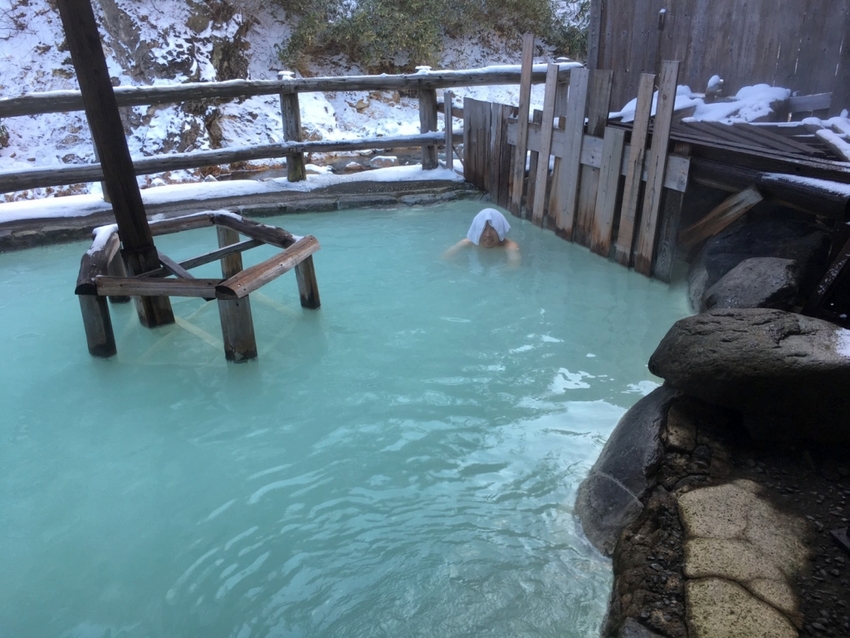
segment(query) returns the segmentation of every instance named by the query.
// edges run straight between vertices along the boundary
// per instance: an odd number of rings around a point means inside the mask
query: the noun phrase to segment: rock
[[[785,208],[766,207],[763,215],[754,215],[756,209],[708,240],[690,267],[688,274],[689,295],[692,307],[696,310],[705,309],[704,302],[708,290],[740,263],[750,258],[765,257],[781,258],[796,261],[799,269],[799,294],[803,297],[809,297],[827,265],[829,246],[829,234],[808,216]]]
[[[702,304],[701,312],[713,308],[773,308],[785,310],[791,309],[796,304],[800,286],[799,269],[796,261],[774,257],[747,258],[726,274],[706,292]]]
[[[621,627],[619,632],[616,638],[663,638],[660,635],[648,629],[632,618],[627,618]]]
[[[371,168],[383,168],[390,167],[398,165],[398,158],[395,156],[377,156],[369,160],[369,164]]]
[[[360,163],[353,161],[346,163],[344,168],[344,172],[349,173],[356,172],[360,172],[366,169]]]
[[[718,405],[740,411],[746,428],[754,438],[773,440],[813,440],[825,442],[850,442],[850,393],[845,392],[850,385],[850,332],[825,321],[773,309],[720,309],[679,320],[669,331],[650,358],[648,369],[685,394]]]
[[[798,632],[786,617],[772,607],[752,596],[742,586],[721,578],[705,578],[689,581],[686,585],[688,635],[696,638],[797,638]]]
[[[661,429],[667,409],[678,393],[671,388],[662,386],[639,401],[623,416],[612,433],[588,476],[579,487],[575,509],[588,539],[602,553],[610,556],[622,530],[637,518],[643,508],[642,501],[655,483],[654,475],[662,456]]]

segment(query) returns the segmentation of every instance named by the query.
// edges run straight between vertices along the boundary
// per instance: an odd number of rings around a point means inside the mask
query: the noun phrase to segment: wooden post
[[[301,306],[310,309],[318,309],[321,304],[315,272],[312,255],[311,255],[295,266],[295,270],[300,299]]]
[[[625,130],[606,126],[603,143],[602,162],[599,171],[599,181],[591,234],[590,248],[595,253],[607,258],[609,254],[620,179],[620,171],[624,149],[625,137]]]
[[[438,117],[436,89],[422,89],[418,91],[419,97],[419,107],[420,129],[420,133],[435,132],[438,130]],[[437,147],[432,145],[422,147],[422,166],[423,170],[428,170],[435,169],[439,167],[437,156]]]
[[[642,74],[639,85],[636,112],[631,137],[627,172],[622,201],[619,227],[615,247],[615,257],[620,264],[627,267],[630,265],[638,207],[638,203],[644,163],[655,76],[651,74]]]
[[[110,198],[124,248],[125,262],[133,276],[160,266],[158,260],[125,136],[92,8],[89,0],[57,0],[69,50],[74,64],[87,118],[101,163],[108,194]],[[144,298],[138,305],[141,323],[150,327],[174,322],[169,299],[165,297]]]
[[[549,158],[551,154],[551,148],[554,119],[554,113],[557,90],[559,69],[558,65],[550,63],[547,68],[541,129],[540,148],[536,169],[533,174],[529,169],[529,183],[534,182],[534,190],[529,185],[529,194],[528,205],[532,210],[531,218],[533,223],[538,226],[542,225],[547,193],[547,185],[549,173]]]
[[[115,355],[117,351],[107,298],[92,294],[78,294],[89,353],[93,356],[107,358]]]
[[[527,190],[527,204],[523,218],[526,219],[532,219],[533,213],[533,205],[537,196],[539,163],[540,161],[540,151],[531,150],[529,156],[529,182]],[[543,117],[543,110],[535,109],[532,115],[532,122],[537,125],[542,129]],[[546,178],[548,179],[548,165]]]
[[[681,218],[681,212],[684,199],[684,192],[667,188],[664,192],[664,196],[661,204],[659,240],[652,274],[655,278],[668,284],[671,280],[677,249]],[[673,153],[686,156],[690,155],[690,144],[679,142],[674,145]]]
[[[563,232],[566,239],[571,240],[576,213],[577,197],[579,185],[581,150],[583,138],[589,79],[589,70],[584,67],[571,71],[570,95],[567,110],[566,130],[567,136],[567,147],[565,155],[560,165],[560,174],[558,180],[559,193],[557,198],[558,208],[554,211],[556,218],[556,229]]]
[[[577,212],[573,235],[574,241],[588,247],[591,243],[600,177],[600,168],[582,165],[580,169],[580,187]],[[590,75],[590,81],[587,108],[587,117],[586,134],[599,138],[603,138],[605,131],[609,111],[613,72],[604,70],[591,70]]]
[[[297,93],[280,93],[281,112],[283,127],[283,137],[285,142],[303,142],[303,136],[301,123],[299,97]],[[300,152],[287,156],[288,182],[302,181],[306,179],[306,172],[303,152]],[[282,71],[278,73],[279,80],[292,79],[292,72]]]
[[[112,258],[108,263],[107,270],[108,275],[119,277],[127,277],[127,270],[120,252],[116,251]],[[108,300],[112,303],[127,303],[131,301],[131,297],[127,296],[111,296]]]
[[[453,92],[446,90],[443,94],[444,111],[445,153],[445,167],[450,170],[454,170],[453,147],[453,119],[452,112]]]
[[[521,211],[526,166],[528,125],[529,121],[531,83],[533,67],[534,37],[530,32],[523,36],[523,44],[521,68],[517,138],[509,188],[510,192],[510,211],[515,215],[519,215]]]
[[[249,297],[246,296],[240,299],[218,299],[218,306],[226,359],[238,363],[254,359],[258,356]],[[222,274],[224,278],[229,278],[242,270],[242,256],[239,252],[229,254],[221,259]],[[223,247],[239,242],[239,233],[229,228],[216,226],[219,246]]]
[[[665,60],[662,64],[662,69],[650,153],[647,165],[647,177],[635,259],[635,271],[648,276],[652,275],[653,260],[658,228],[658,218],[663,189],[663,182],[666,169],[669,141],[677,87],[679,62]]]

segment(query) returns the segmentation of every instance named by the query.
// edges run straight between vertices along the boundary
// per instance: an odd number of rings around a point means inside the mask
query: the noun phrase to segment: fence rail
[[[132,159],[136,175],[148,175],[172,170],[189,169],[247,161],[287,157],[291,166],[303,165],[303,154],[387,148],[423,148],[423,169],[436,168],[436,146],[446,144],[446,134],[437,132],[437,89],[480,86],[520,84],[521,65],[502,65],[464,70],[422,71],[412,74],[302,78],[286,78],[264,81],[234,80],[215,83],[190,83],[172,86],[118,87],[114,89],[117,103],[121,107],[162,104],[201,100],[232,100],[254,96],[281,95],[283,143],[237,147],[137,158]],[[299,93],[345,91],[389,91],[394,90],[418,92],[421,135],[303,142],[300,137],[300,118],[297,99]],[[0,193],[97,181],[103,176],[100,163],[0,172]],[[4,118],[83,110],[82,94],[78,91],[56,91],[0,99],[0,118]],[[531,83],[544,83],[546,78],[546,64],[534,65]],[[559,64],[561,82],[568,82],[570,69],[579,65],[575,63]],[[303,169],[290,169],[290,180],[303,179]]]

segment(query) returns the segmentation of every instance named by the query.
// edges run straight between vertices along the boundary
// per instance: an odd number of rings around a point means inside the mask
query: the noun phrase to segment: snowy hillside
[[[95,0],[95,8],[114,85],[147,85],[226,80],[235,78],[274,79],[282,68],[275,49],[289,34],[286,13],[275,4],[244,0],[232,4],[183,0]],[[128,140],[132,156],[269,143],[281,140],[280,104],[276,95],[218,104],[184,104],[126,109],[123,114],[130,133]],[[0,0],[7,8],[0,15],[0,97],[11,97],[36,92],[78,88],[70,56],[61,44],[64,36],[58,13],[48,0]],[[302,124],[308,140],[419,133],[417,100],[391,93],[301,94]],[[0,171],[93,162],[89,130],[82,111],[5,119],[0,130]],[[483,37],[449,43],[440,66],[447,69],[474,68],[493,64],[520,63],[519,41],[503,43]],[[517,87],[456,89],[458,100],[467,95],[516,104]],[[347,67],[340,59],[315,60],[307,71],[313,76],[361,74],[361,69]],[[75,192],[86,188],[80,186],[9,195],[6,199]],[[181,172],[163,176],[169,181],[194,181],[204,175]],[[542,104],[542,86],[535,89],[534,101]],[[151,183],[151,177],[141,177],[142,187]],[[552,59],[544,56],[535,59],[543,63]]]

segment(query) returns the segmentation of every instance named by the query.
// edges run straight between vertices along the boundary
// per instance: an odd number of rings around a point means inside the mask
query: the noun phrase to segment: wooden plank
[[[619,227],[615,244],[615,257],[620,264],[626,266],[630,265],[632,247],[637,220],[637,211],[646,150],[646,145],[653,94],[655,76],[651,74],[641,74],[637,105],[628,158],[628,170],[625,181]]]
[[[595,208],[599,185],[599,168],[582,165],[580,169],[580,186],[577,211],[577,217],[573,235],[573,240],[584,246],[590,247],[594,222]],[[591,136],[598,138],[602,138],[604,134],[610,109],[610,99],[613,75],[612,71],[591,71],[587,111],[586,137]]]
[[[216,297],[220,299],[231,299],[242,298],[269,282],[285,273],[319,249],[319,244],[315,237],[309,235],[300,239],[288,249],[256,265],[242,271],[222,282],[216,288]]]
[[[540,154],[539,150],[530,149],[529,170],[529,182],[527,190],[526,201],[532,204],[526,207],[524,218],[530,220],[533,214],[533,204],[537,193],[538,181],[539,160]],[[532,116],[532,124],[541,127],[543,120],[543,111],[539,109],[534,109]]]
[[[443,96],[443,103],[448,106],[444,108],[444,122],[445,144],[445,167],[450,170],[454,170],[453,135],[453,111],[452,104],[454,97],[453,91],[445,90]]]
[[[758,138],[766,138],[774,148],[787,152],[791,152],[814,156],[823,155],[823,152],[819,149],[800,142],[786,135],[781,135],[773,131],[769,127],[763,126],[754,126],[748,123],[736,123],[733,130],[742,131]]]
[[[535,174],[529,173],[529,180],[534,182],[534,199],[530,200],[532,212],[531,221],[538,226],[542,224],[547,194],[547,184],[549,176],[549,159],[551,152],[551,143],[554,124],[554,112],[557,89],[558,73],[557,65],[549,64],[545,89],[540,138],[539,155]]]
[[[163,253],[158,251],[159,259],[165,269],[170,273],[180,278],[191,279],[195,278],[191,273],[178,263]]]
[[[555,155],[549,175],[549,183],[548,187],[549,195],[548,201],[545,206],[545,211],[542,226],[554,230],[556,229],[556,212],[561,206],[559,202],[560,194],[563,189],[559,187],[559,179],[563,171],[561,165],[563,161],[562,157]],[[566,84],[558,84],[556,95],[554,113],[556,120],[552,135],[553,143],[556,138],[563,140],[562,156],[566,154],[566,115],[569,102],[570,86]]]
[[[555,212],[556,229],[562,232],[567,239],[571,240],[576,211],[580,165],[581,149],[585,120],[589,78],[589,69],[584,68],[575,70],[572,74],[568,107],[565,126],[567,143],[566,153],[561,164],[558,179],[558,208]]]
[[[290,233],[284,229],[250,220],[234,214],[212,213],[215,225],[229,228],[259,241],[285,249],[296,243],[296,238]]]
[[[120,248],[120,239],[117,232],[117,226],[100,228],[100,233],[106,235],[105,240],[96,229],[93,244],[81,259],[80,267],[75,289],[75,295],[96,295],[95,278],[99,275],[104,275],[108,273],[109,263],[115,258]]]
[[[283,140],[289,142],[303,142],[303,136],[298,93],[280,93],[281,112],[283,125]],[[306,179],[306,171],[303,153],[295,153],[287,157],[287,178],[289,182],[302,181]]]
[[[823,309],[824,304],[836,290],[850,280],[850,238],[848,238],[836,255],[802,310],[803,314],[817,316],[819,310]]]
[[[221,279],[175,279],[149,278],[98,276],[95,281],[98,296],[126,295],[147,297],[154,296],[175,296],[209,298],[216,298],[216,286],[220,283]]]
[[[685,248],[689,248],[718,233],[739,218],[754,206],[763,200],[763,196],[755,186],[751,186],[739,193],[728,198],[705,216],[702,220],[683,230],[679,236],[679,241]]]
[[[438,128],[437,100],[436,89],[430,88],[418,90],[419,106],[420,133],[424,133],[437,132]],[[423,170],[430,170],[438,168],[439,164],[437,158],[437,149],[436,145],[427,145],[422,147],[422,166]]]
[[[814,134],[844,161],[850,162],[850,144],[833,131],[828,129],[819,129]]]
[[[680,228],[682,207],[685,193],[671,190],[665,190],[662,199],[660,214],[660,226],[658,246],[652,273],[653,277],[668,284],[672,279],[677,250]],[[689,145],[682,143],[676,143],[673,151],[686,155],[690,153]]]
[[[600,169],[600,176],[592,228],[590,249],[595,253],[607,257],[610,251],[612,233],[616,210],[621,173],[621,167],[625,144],[625,130],[617,128],[607,127],[605,131],[604,144]]]
[[[509,105],[498,105],[492,115],[494,121],[498,121],[498,127],[494,128],[494,133],[498,135],[499,140],[498,147],[498,153],[493,154],[493,160],[499,167],[498,189],[496,193],[496,201],[498,205],[507,208],[509,204],[510,195],[509,188],[509,178],[513,156],[511,147],[507,142],[507,128],[509,120],[516,116],[516,108]]]
[[[522,69],[519,96],[519,105],[517,138],[514,155],[514,163],[510,183],[510,205],[509,210],[516,215],[521,212],[521,208],[527,156],[527,135],[530,106],[531,72],[532,74],[534,46],[534,35],[527,32],[523,37],[523,45],[521,65]]]
[[[685,192],[687,185],[691,158],[678,155],[669,155],[663,183],[664,188]],[[603,139],[585,134],[582,144],[581,165],[597,168],[601,166]],[[551,154],[558,160],[564,155],[566,146],[565,133],[562,129],[555,128],[553,132]],[[529,148],[533,151],[540,149],[540,126],[529,125]],[[622,176],[628,174],[630,145],[626,144],[621,171]],[[515,129],[509,126],[509,142],[513,141],[512,133]],[[647,177],[646,166],[641,177],[644,182]]]
[[[208,227],[214,224],[212,215],[207,212],[194,214],[153,221],[150,222],[150,228],[153,235],[157,236],[194,229]]]
[[[644,197],[635,258],[635,271],[651,277],[657,235],[659,211],[663,192],[663,180],[669,148],[669,139],[676,93],[679,65],[679,61],[664,61],[662,65],[653,134],[647,169],[647,180]]]

